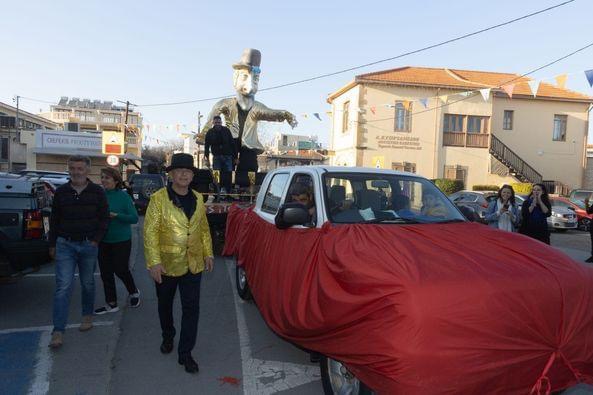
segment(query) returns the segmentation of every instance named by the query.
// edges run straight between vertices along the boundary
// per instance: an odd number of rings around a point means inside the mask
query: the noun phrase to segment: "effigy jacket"
[[[190,189],[196,196],[196,210],[189,221],[182,208],[176,207],[169,198],[166,188],[162,188],[152,195],[146,212],[144,224],[144,249],[147,268],[160,264],[164,267],[167,276],[179,277],[185,274],[188,270],[192,273],[198,273],[204,270],[204,257],[213,256],[211,238],[202,195]]]
[[[263,152],[264,148],[262,144],[258,139],[257,126],[258,121],[282,122],[292,117],[288,111],[271,109],[262,103],[255,100],[253,106],[249,111],[243,130],[242,139],[242,144],[248,148]],[[213,107],[203,130],[208,130],[212,124],[212,118],[216,115],[224,114],[226,125],[231,131],[233,138],[239,138],[239,126],[237,102],[237,98],[227,98],[217,102]]]

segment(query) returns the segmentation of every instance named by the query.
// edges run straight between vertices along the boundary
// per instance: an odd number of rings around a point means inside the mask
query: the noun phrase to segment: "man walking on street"
[[[210,150],[211,148],[213,157],[212,170],[219,170],[223,173],[228,173],[220,175],[226,192],[230,192],[231,182],[231,178],[229,173],[233,171],[237,156],[236,145],[230,130],[226,127],[222,125],[222,120],[220,116],[213,116],[213,127],[206,133],[205,140],[205,161],[207,166],[209,166],[209,159]]]
[[[50,256],[55,259],[55,276],[56,286],[53,307],[53,320],[54,326],[49,346],[54,349],[62,346],[64,333],[67,321],[75,271],[77,266],[82,290],[82,319],[79,331],[87,331],[91,329],[95,295],[94,272],[96,264],[99,244],[106,232],[109,222],[109,213],[107,199],[103,189],[88,179],[91,166],[90,158],[83,156],[72,156],[67,160],[70,181],[57,189],[53,199],[49,236]]]
[[[192,155],[178,152],[172,156],[171,165],[166,169],[172,181],[168,186],[159,190],[152,195],[146,212],[144,226],[144,244],[146,263],[151,275],[155,282],[158,301],[158,309],[162,334],[161,352],[168,355],[173,349],[173,343],[176,332],[173,319],[173,302],[177,288],[179,288],[182,310],[180,338],[178,345],[178,361],[188,373],[197,373],[200,369],[191,354],[196,342],[199,314],[199,303],[201,275],[204,270],[212,271],[214,262],[211,239],[204,203],[201,195],[189,188],[195,171]]]

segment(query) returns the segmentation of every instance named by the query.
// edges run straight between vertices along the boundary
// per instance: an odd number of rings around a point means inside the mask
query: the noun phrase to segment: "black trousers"
[[[182,314],[180,338],[178,348],[178,353],[180,357],[189,356],[196,343],[199,315],[199,303],[200,295],[201,273],[195,274],[189,272],[184,275],[179,277],[163,276],[161,284],[155,283],[158,300],[158,308],[163,340],[173,339],[176,333],[173,318],[173,303],[177,287],[179,287],[180,298],[182,307]]]
[[[593,221],[590,225],[589,229],[591,242],[591,254],[593,257]]]
[[[239,162],[236,169],[238,171],[246,171],[257,172],[258,170],[257,151],[244,147],[246,146],[241,146],[239,153]]]
[[[99,244],[98,257],[99,267],[104,287],[105,299],[106,303],[111,304],[117,303],[117,297],[114,274],[120,278],[126,287],[128,293],[132,294],[138,291],[129,268],[129,261],[131,249],[131,240],[121,242],[113,243],[102,242]]]

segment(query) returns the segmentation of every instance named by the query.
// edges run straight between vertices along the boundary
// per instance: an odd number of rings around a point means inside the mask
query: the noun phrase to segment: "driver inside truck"
[[[312,191],[307,185],[301,182],[295,182],[291,187],[289,193],[290,201],[302,204],[308,210],[309,218],[309,222],[313,225],[315,225],[316,219],[316,211],[315,204]]]

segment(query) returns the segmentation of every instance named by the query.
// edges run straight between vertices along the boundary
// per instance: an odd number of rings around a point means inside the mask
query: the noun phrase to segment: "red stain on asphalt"
[[[228,384],[229,384],[233,386],[239,386],[240,380],[240,379],[233,377],[229,376],[226,376],[216,379],[221,382],[221,385]]]

